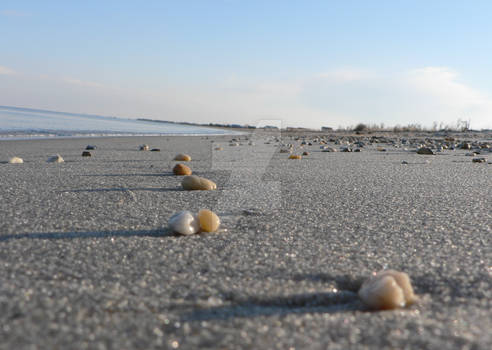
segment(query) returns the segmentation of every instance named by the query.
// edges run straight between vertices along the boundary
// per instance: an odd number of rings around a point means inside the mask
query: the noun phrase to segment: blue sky
[[[0,104],[130,117],[146,117],[178,121],[255,123],[262,119],[279,119],[287,126],[353,125],[359,122],[395,124],[418,123],[429,126],[435,121],[453,125],[459,119],[470,120],[473,128],[492,127],[492,26],[490,22],[492,2],[486,1],[254,1],[250,0],[194,1],[3,1],[0,7]]]

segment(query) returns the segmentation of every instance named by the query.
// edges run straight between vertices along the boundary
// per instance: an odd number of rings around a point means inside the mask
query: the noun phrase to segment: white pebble
[[[47,162],[54,163],[63,163],[64,161],[64,159],[58,154],[54,156],[48,158]]]
[[[197,233],[200,229],[200,225],[198,220],[191,212],[187,211],[183,211],[173,215],[169,220],[169,228],[174,232],[184,235],[191,235]]]
[[[16,156],[13,157],[9,159],[9,163],[14,164],[21,164],[23,163],[23,159],[18,157],[14,157]]]

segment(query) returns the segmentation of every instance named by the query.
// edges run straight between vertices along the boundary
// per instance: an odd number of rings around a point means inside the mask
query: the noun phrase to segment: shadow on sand
[[[165,228],[157,230],[150,230],[128,231],[123,230],[115,231],[99,231],[77,232],[57,232],[35,233],[24,233],[16,234],[0,235],[0,242],[19,239],[45,239],[49,240],[58,239],[93,238],[122,237],[170,237],[176,235],[169,230],[170,229]]]
[[[252,317],[281,315],[311,313],[334,313],[360,311],[366,311],[366,309],[359,299],[356,293],[351,291],[340,291],[336,292],[331,292],[300,294],[285,296],[263,298],[261,297],[251,297],[241,300],[233,301],[231,305],[220,306],[196,309],[182,316],[183,321],[229,320],[235,318],[248,318]]]
[[[140,191],[144,191],[165,192],[173,192],[178,191],[180,192],[184,190],[181,188],[148,188],[144,187],[130,188],[121,188],[117,187],[119,188],[107,188],[85,189],[67,190],[61,191],[57,191],[57,193],[70,193],[93,192],[117,192]]]

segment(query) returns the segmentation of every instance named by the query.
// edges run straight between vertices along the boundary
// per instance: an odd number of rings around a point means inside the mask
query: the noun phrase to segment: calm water
[[[159,123],[118,118],[57,112],[0,106],[0,138],[49,137],[104,136],[150,135],[203,135],[234,134],[225,130],[170,123]]]

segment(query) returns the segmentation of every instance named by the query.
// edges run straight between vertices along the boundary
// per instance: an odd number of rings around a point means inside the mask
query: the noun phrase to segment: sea
[[[119,136],[149,136],[172,135],[213,135],[236,134],[236,132],[223,129],[214,128],[168,122],[159,122],[108,116],[91,115],[43,110],[8,106],[0,106],[0,140],[10,139],[57,138],[84,137]]]

